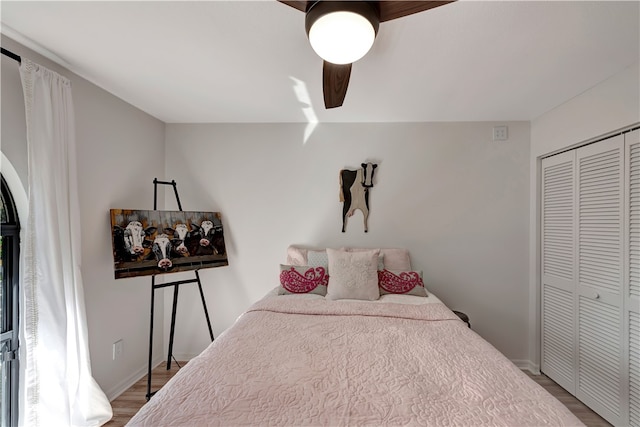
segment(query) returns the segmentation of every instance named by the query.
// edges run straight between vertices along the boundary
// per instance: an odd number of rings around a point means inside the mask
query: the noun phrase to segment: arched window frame
[[[2,378],[0,388],[2,386],[0,414],[0,425],[18,425],[18,400],[19,366],[18,356],[19,340],[19,257],[20,226],[17,208],[10,190],[4,178],[0,175],[0,189],[2,208],[2,212],[0,216],[0,235],[2,236],[0,254],[2,261],[0,268],[1,279],[0,284],[2,297],[0,301],[2,305],[2,316],[0,316],[0,358],[2,362],[2,368],[0,374]]]

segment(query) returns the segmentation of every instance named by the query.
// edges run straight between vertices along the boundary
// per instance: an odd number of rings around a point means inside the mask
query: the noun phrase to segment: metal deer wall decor
[[[362,163],[361,168],[354,170],[344,169],[340,171],[340,200],[343,204],[342,221],[343,219],[342,232],[345,232],[347,217],[351,217],[358,208],[363,213],[364,221],[364,231],[368,233],[369,199],[369,192],[373,185],[373,177],[378,164],[368,163]]]

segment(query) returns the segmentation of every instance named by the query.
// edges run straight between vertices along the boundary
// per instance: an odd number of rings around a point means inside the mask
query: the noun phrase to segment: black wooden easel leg
[[[155,290],[155,274],[152,278],[151,294],[150,313],[150,326],[149,345],[148,364],[147,387],[146,399],[148,402],[152,395],[151,390],[152,366],[153,342],[153,336],[154,314]]]
[[[207,307],[205,298],[201,284],[201,283],[198,270],[195,270],[195,274],[196,276],[200,294],[203,306],[206,319],[209,332],[211,340],[213,341],[214,337]]]
[[[158,285],[155,284],[155,275],[152,276],[151,308],[150,319],[149,357],[148,360],[148,371],[147,392],[146,397],[148,401],[155,392],[151,392],[152,359],[153,347],[154,301],[155,303],[155,289],[174,286],[174,290],[169,345],[167,359],[167,370],[171,369],[171,363],[175,330],[178,295],[178,289],[180,284],[184,284],[197,282],[202,301],[210,337],[213,342],[214,338],[208,311],[198,271],[199,270],[195,270],[196,279],[185,280],[165,283]],[[157,210],[157,184],[168,185],[172,185],[178,206],[180,211],[182,211],[182,206],[178,194],[175,179],[170,182],[160,181],[156,177],[153,181],[154,187],[154,211]]]
[[[167,363],[167,370],[170,370],[171,366],[171,361],[173,345],[175,328],[175,324],[177,307],[178,295],[179,285],[174,285],[173,303],[172,310],[171,324],[169,344],[168,350]]]

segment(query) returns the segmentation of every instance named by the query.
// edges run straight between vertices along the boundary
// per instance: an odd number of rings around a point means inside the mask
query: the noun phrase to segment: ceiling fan
[[[416,1],[394,0],[366,1],[306,0],[277,0],[306,14],[305,25],[308,37],[313,48],[323,60],[323,90],[326,109],[342,106],[345,97],[353,63],[365,55],[372,45],[378,30],[379,23],[399,18],[451,3],[456,0],[442,1]]]

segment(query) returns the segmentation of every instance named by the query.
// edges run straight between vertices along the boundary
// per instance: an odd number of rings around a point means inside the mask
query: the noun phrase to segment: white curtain
[[[70,81],[64,77],[22,57],[20,71],[25,98],[28,148],[28,188],[29,208],[21,254],[21,290],[22,306],[21,319],[26,355],[23,394],[23,410],[20,423],[29,426],[100,426],[112,417],[112,409],[106,397],[91,375],[85,308],[81,272],[80,222],[76,172],[75,127]]]

